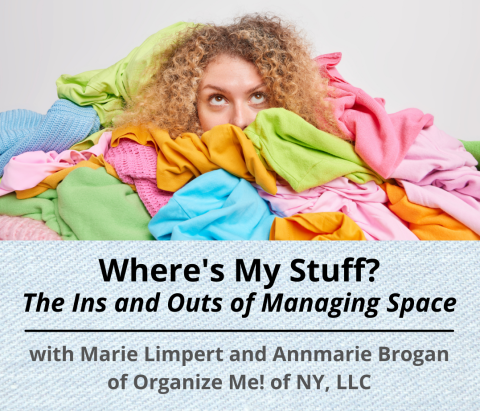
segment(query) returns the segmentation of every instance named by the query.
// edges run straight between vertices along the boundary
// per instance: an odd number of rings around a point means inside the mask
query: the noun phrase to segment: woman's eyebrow
[[[211,88],[219,91],[224,93],[228,92],[226,90],[220,87],[214,85],[208,84],[204,86],[203,85],[202,89]]]
[[[208,84],[204,86],[203,85],[202,90],[208,88],[214,89],[223,93],[227,93],[228,91],[218,86],[212,85],[213,84]],[[249,94],[262,87],[266,86],[266,84],[262,82],[262,83],[246,91],[246,94]]]
[[[263,81],[262,83],[252,88],[247,91],[247,94],[249,94],[262,87],[266,86],[266,85]]]

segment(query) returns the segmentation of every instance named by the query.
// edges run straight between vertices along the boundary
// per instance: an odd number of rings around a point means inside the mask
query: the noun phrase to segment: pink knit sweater
[[[174,193],[158,189],[156,180],[157,154],[155,148],[148,146],[144,146],[128,139],[121,139],[117,147],[110,148],[105,157],[105,160],[114,167],[121,180],[125,183],[135,185],[140,198],[146,207],[151,216],[154,216],[160,208],[167,204]]]
[[[44,222],[22,217],[13,217],[4,215],[0,215],[0,241],[5,240],[61,240],[60,236],[52,230],[47,227]]]

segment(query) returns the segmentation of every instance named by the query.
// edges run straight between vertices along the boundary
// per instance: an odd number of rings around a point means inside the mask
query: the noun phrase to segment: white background
[[[240,2],[207,0],[186,1],[136,0],[18,0],[14,1],[0,0],[0,111],[23,108],[45,113],[56,99],[55,80],[62,74],[77,74],[83,71],[108,67],[124,57],[150,35],[162,28],[179,21],[227,23],[234,17],[246,12],[259,12],[270,11],[293,22],[305,32],[314,46],[315,55],[341,51],[344,57],[339,68],[346,80],[376,97],[384,97],[387,102],[387,111],[393,112],[410,107],[416,107],[435,116],[436,125],[457,138],[468,140],[480,140],[477,118],[480,113],[480,53],[479,49],[480,29],[480,0],[331,0],[327,1],[279,0],[272,1],[246,0]]]

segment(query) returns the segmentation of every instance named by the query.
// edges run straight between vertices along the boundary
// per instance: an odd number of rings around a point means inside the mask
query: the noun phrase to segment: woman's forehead
[[[246,92],[252,92],[265,85],[262,77],[255,66],[251,63],[243,59],[226,55],[221,55],[209,63],[202,78],[200,90],[210,88],[222,92],[241,89]]]

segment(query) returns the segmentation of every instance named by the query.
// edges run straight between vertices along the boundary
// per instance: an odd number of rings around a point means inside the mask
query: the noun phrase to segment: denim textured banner
[[[2,242],[0,246],[0,344],[0,409],[5,410],[274,410],[292,409],[301,410],[329,409],[334,410],[478,410],[480,402],[480,312],[479,308],[480,276],[478,243],[440,242],[411,243],[393,242],[308,243],[304,242],[76,242]],[[353,350],[350,361],[283,361],[280,356],[273,360],[279,346],[287,356],[288,351]],[[188,378],[195,380],[210,377],[209,389],[172,389],[167,393],[159,393],[159,379]],[[254,259],[260,259],[260,282],[236,281],[237,262],[241,258],[248,271]],[[99,259],[108,267],[114,258],[120,266],[128,259],[125,281],[104,281]],[[142,297],[144,304],[142,312],[117,312],[114,307],[120,297]],[[145,361],[145,346],[153,359],[157,350],[178,350],[181,361]],[[358,269],[362,281],[356,281],[357,269],[349,269],[349,281],[344,281],[344,263],[349,256],[352,266],[362,257],[379,260],[379,267],[372,271],[374,262],[364,262]],[[110,361],[82,361],[82,346],[91,355],[93,346],[110,352]],[[231,350],[251,350],[260,360],[265,352],[267,361],[230,361]],[[331,305],[334,298],[343,298],[338,312],[315,311],[315,302],[322,297]],[[280,293],[284,293],[280,312],[261,312],[266,293],[271,295],[271,305]],[[36,312],[38,297],[32,297],[28,313],[26,294],[40,294],[49,299],[49,312]],[[231,301],[238,297],[245,301],[251,294],[254,299],[247,317],[245,305],[238,313],[231,310]],[[157,332],[28,332],[24,330],[153,330]],[[168,309],[169,299],[178,292],[185,298],[185,307],[176,313]],[[187,263],[199,266],[199,282],[188,282],[183,275]],[[137,282],[131,282],[131,258],[146,266],[148,281],[142,281],[142,268],[137,269]],[[408,304],[423,297],[430,298],[428,312],[419,312]],[[339,282],[327,282],[322,279],[322,264],[327,264],[327,276],[333,275],[335,263],[339,269]],[[289,278],[301,276],[290,267],[294,259],[306,260],[296,265],[306,272],[305,281],[295,282]],[[395,361],[379,361],[379,346],[393,355],[393,350],[399,350]],[[138,352],[138,361],[121,361],[122,348]],[[265,265],[273,272],[276,264],[280,264],[274,284],[269,289]],[[95,299],[94,312],[81,312],[83,297]],[[300,300],[309,296],[314,304],[311,312],[300,312]],[[299,374],[307,382],[307,376],[323,376],[319,390],[312,377],[310,390],[299,379]],[[167,274],[162,276],[159,265],[154,276],[167,278],[164,282],[153,281],[151,274],[152,267],[163,263]],[[353,298],[365,298],[365,310],[352,312]],[[354,352],[371,351],[371,361],[356,361]],[[415,366],[413,356],[421,350],[423,360],[428,354],[435,355],[435,361],[417,361]],[[230,388],[232,374],[237,384],[245,374],[246,389]],[[47,361],[48,349],[59,348],[59,361]],[[187,312],[189,297],[199,299],[197,312]],[[65,301],[60,312],[52,311],[53,300],[61,297]],[[213,282],[212,267],[224,273],[224,281]],[[200,356],[194,357],[197,350],[211,351],[211,362]],[[367,316],[368,299],[381,298]],[[308,264],[312,261],[320,267],[311,267],[317,281],[310,281]],[[37,351],[47,353],[44,361],[30,359]],[[63,349],[72,351],[73,361],[63,361]],[[176,281],[171,281],[171,264],[183,265],[176,270]],[[214,377],[222,380],[222,389],[211,389]],[[393,294],[399,308],[389,313],[394,305],[388,298]],[[432,312],[433,298],[443,298],[435,303],[440,312]],[[76,294],[80,294],[76,312],[72,312]],[[173,308],[179,307],[181,296],[171,301]],[[229,332],[208,332],[204,330],[236,330],[245,331]],[[400,315],[400,307],[404,298],[407,309]],[[97,300],[101,297],[106,309],[102,312]],[[113,350],[118,350],[120,357],[112,361]],[[222,309],[215,313],[214,297]],[[152,309],[159,292],[157,311]],[[151,312],[145,311],[148,298]],[[264,333],[247,330],[270,330]]]

